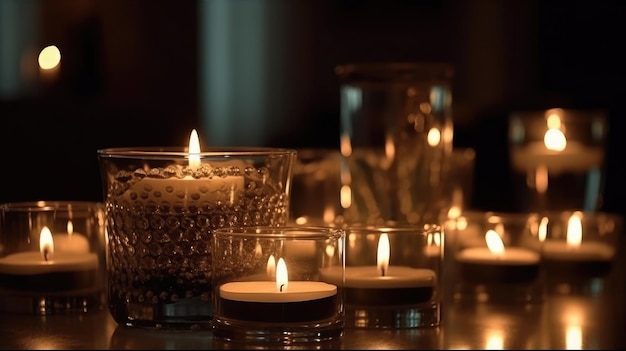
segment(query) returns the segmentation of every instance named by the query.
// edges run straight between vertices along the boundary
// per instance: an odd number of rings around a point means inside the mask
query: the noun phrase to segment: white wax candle
[[[384,289],[431,287],[435,285],[437,277],[436,273],[432,270],[426,269],[413,268],[405,266],[389,266],[384,276],[382,276],[381,271],[375,266],[351,266],[345,268],[345,281],[343,286],[347,288]],[[323,268],[320,272],[322,280],[337,284],[341,284],[342,271],[340,267]]]
[[[531,265],[538,264],[540,260],[540,255],[534,251],[518,248],[507,248],[502,252],[497,254],[492,252],[486,247],[472,247],[461,250],[457,256],[457,261],[465,263],[488,265],[511,265],[509,266]]]
[[[47,273],[64,272],[83,271],[96,269],[98,265],[97,255],[89,253],[61,252],[56,252],[51,260],[46,261],[40,252],[28,251],[9,255],[0,259],[0,274],[25,275],[45,274]]]
[[[71,234],[65,233],[53,234],[53,239],[55,252],[64,252],[85,253],[89,253],[89,243],[86,237],[80,233],[76,232]]]
[[[530,169],[535,169],[539,166],[545,166],[549,172],[556,173],[567,171],[574,171],[581,172],[592,168],[599,167],[603,164],[604,158],[604,153],[602,147],[584,146],[580,142],[572,141],[568,141],[565,149],[561,151],[550,150],[546,148],[543,141],[530,143],[524,147],[512,147],[511,155],[511,159],[514,169],[525,172]]]
[[[165,179],[158,178],[146,177],[131,186],[130,191],[126,193],[135,192],[139,197],[139,199],[148,199],[160,201],[168,201],[172,202],[193,200],[214,202],[219,200],[231,203],[236,201],[244,189],[244,180],[242,176],[234,176],[206,178],[194,178],[189,176],[184,178],[178,178],[174,177]],[[198,196],[196,199],[191,196]]]
[[[613,258],[615,250],[606,244],[597,242],[583,242],[578,245],[570,245],[564,241],[550,240],[543,243],[543,257],[549,259],[567,261],[608,261]]]
[[[219,289],[219,296],[223,299],[246,302],[281,303],[309,301],[331,297],[337,294],[337,286],[323,282],[313,281],[290,281],[286,289],[280,292],[275,281],[244,281],[240,282],[231,282],[221,285]]]

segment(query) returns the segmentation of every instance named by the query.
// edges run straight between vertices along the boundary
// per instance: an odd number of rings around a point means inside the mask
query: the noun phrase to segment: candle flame
[[[54,252],[54,244],[52,234],[48,227],[44,226],[40,233],[40,251],[42,254],[45,261],[51,260]]]
[[[381,272],[381,276],[385,276],[389,266],[390,254],[390,247],[389,238],[387,233],[384,233],[379,236],[377,255],[377,269]]]
[[[566,239],[568,247],[576,247],[580,246],[582,239],[582,227],[581,216],[582,216],[580,212],[576,212],[568,219],[568,225]]]
[[[497,255],[504,253],[505,250],[503,242],[500,236],[496,231],[492,230],[488,230],[485,235],[485,239],[489,250],[493,253]]]
[[[73,224],[71,220],[68,220],[67,225],[67,229],[68,237],[71,238],[73,233]]]
[[[269,259],[268,260],[266,268],[267,276],[270,277],[274,277],[276,274],[276,263],[274,255],[270,255]]]
[[[286,265],[283,258],[279,258],[276,268],[276,285],[279,292],[281,292],[286,291],[286,290],[288,286],[288,273]]]
[[[189,167],[193,169],[199,168],[201,164],[200,159],[200,155],[201,151],[200,146],[198,135],[196,129],[193,129],[190,136],[189,143],[189,150],[188,148],[189,156]]]
[[[547,235],[547,228],[549,221],[550,220],[546,217],[543,217],[540,222],[538,230],[538,236],[539,240],[543,242],[546,239]]]
[[[553,128],[549,128],[546,132],[544,136],[544,143],[547,149],[555,151],[562,151],[566,148],[567,140],[565,136],[561,130]]]

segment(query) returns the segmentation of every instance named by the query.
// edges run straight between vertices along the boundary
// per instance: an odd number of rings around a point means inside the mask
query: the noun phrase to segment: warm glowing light
[[[288,273],[286,265],[283,258],[280,258],[276,266],[276,281],[277,289],[281,292],[283,292],[287,290],[288,284]]]
[[[567,142],[566,138],[562,131],[558,129],[548,129],[544,136],[544,143],[547,149],[555,151],[562,151],[566,148]]]
[[[48,70],[52,69],[56,67],[60,64],[61,58],[60,50],[56,46],[52,45],[44,48],[40,53],[38,58],[38,62],[41,69]]]
[[[261,247],[260,242],[257,241],[255,244],[255,246],[254,253],[256,257],[258,257],[262,255],[263,250],[262,249],[262,245]]]
[[[576,247],[580,246],[582,239],[582,225],[581,216],[580,212],[576,212],[569,218],[568,222],[567,233],[566,237],[567,245],[572,247]]]
[[[47,226],[44,226],[40,233],[40,251],[46,261],[51,260],[54,252],[54,244],[51,232]]]
[[[189,167],[193,169],[199,168],[201,164],[200,159],[200,155],[201,151],[200,146],[198,135],[196,129],[193,129],[190,136],[189,143],[189,150],[188,148],[189,156]]]
[[[454,219],[458,218],[461,214],[461,210],[460,206],[454,205],[450,207],[448,211],[448,218]]]
[[[582,350],[582,330],[579,324],[578,326],[566,326],[565,349],[568,350]]]
[[[505,250],[503,242],[499,235],[496,231],[492,230],[488,230],[485,235],[485,239],[488,247],[491,252],[497,255],[504,253]]]
[[[429,146],[433,147],[438,146],[441,140],[441,132],[436,128],[431,128],[428,133],[427,140]]]
[[[270,255],[270,256],[268,259],[266,270],[267,276],[270,277],[274,277],[276,274],[276,263],[274,255]]]
[[[542,164],[537,167],[535,174],[535,187],[537,191],[537,193],[541,194],[545,194],[548,188],[549,179],[548,176],[548,169],[546,165]]]
[[[503,350],[504,348],[504,338],[501,331],[491,331],[487,337],[485,348],[487,350]]]
[[[73,233],[73,224],[71,220],[68,220],[66,228],[67,228],[67,232],[69,237],[71,237]]]
[[[377,255],[377,266],[382,276],[385,276],[389,266],[390,251],[390,247],[389,238],[387,233],[384,233],[379,236]]]
[[[346,209],[350,207],[352,203],[352,196],[351,187],[348,185],[344,185],[341,187],[340,194],[340,199],[342,208]]]
[[[352,153],[352,149],[349,135],[345,133],[341,135],[340,140],[340,151],[343,156],[347,157],[351,155]]]
[[[540,241],[544,241],[546,239],[547,235],[547,228],[549,221],[547,217],[543,217],[540,222],[538,230],[538,237]]]
[[[551,129],[560,129],[561,125],[561,119],[558,113],[551,113],[547,118],[546,120],[548,128]]]

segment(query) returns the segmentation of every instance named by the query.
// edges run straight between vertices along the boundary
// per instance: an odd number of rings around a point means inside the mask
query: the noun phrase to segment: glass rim
[[[513,111],[509,116],[510,119],[522,119],[535,118],[533,119],[541,118],[546,119],[550,114],[557,113],[562,118],[567,121],[585,121],[594,119],[595,120],[599,119],[604,121],[605,123],[608,122],[607,114],[607,110],[598,108],[548,108],[544,109],[534,109]]]
[[[189,158],[188,147],[114,147],[112,148],[97,149],[98,156],[102,158],[149,158],[153,159],[168,158]],[[297,153],[296,149],[271,147],[211,147],[203,149],[199,154],[193,154],[202,157],[218,157],[222,158],[247,156],[251,157],[260,156],[295,156]]]
[[[564,216],[570,216],[576,212],[581,212],[583,220],[591,220],[599,218],[610,218],[622,222],[623,218],[620,214],[611,212],[597,211],[591,211],[579,209],[569,209],[567,210],[553,210],[539,211],[517,212],[493,211],[484,211],[475,210],[465,211],[455,218],[449,218],[446,220],[453,220],[457,218],[462,217],[473,220],[482,220],[486,221],[493,217],[497,217],[506,220],[526,220],[535,217],[540,217],[545,216],[551,218],[556,218]]]
[[[72,211],[81,211],[91,209],[104,209],[105,205],[101,202],[91,201],[48,200],[42,200],[38,201],[23,201],[0,203],[0,211],[5,212],[43,212],[65,210],[71,207]]]
[[[425,234],[442,232],[444,227],[442,224],[434,223],[413,224],[407,223],[393,223],[391,224],[369,225],[350,225],[345,228],[346,233],[369,234],[387,233],[392,234],[412,233],[419,234]]]
[[[395,80],[404,81],[435,80],[440,80],[444,81],[453,79],[455,73],[453,65],[446,62],[424,61],[418,62],[370,62],[348,63],[335,66],[335,74],[340,78],[347,82],[376,80],[385,81],[391,81]]]
[[[337,239],[345,237],[346,232],[343,228],[339,227],[311,226],[251,226],[249,227],[225,227],[214,229],[212,233],[215,239],[234,238],[232,239],[241,238],[276,239],[313,240],[328,239]]]

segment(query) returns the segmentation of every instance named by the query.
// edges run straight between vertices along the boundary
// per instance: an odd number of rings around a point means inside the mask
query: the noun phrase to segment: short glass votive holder
[[[545,291],[540,272],[541,254],[541,242],[532,230],[529,221],[530,215],[521,213],[503,213],[468,211],[453,220],[456,225],[446,224],[446,248],[445,252],[446,272],[444,287],[451,289],[449,293],[453,303],[533,304],[544,302]]]
[[[532,227],[542,242],[542,271],[545,276],[547,291],[551,294],[581,294],[594,296],[601,295],[604,291],[612,272],[623,229],[623,220],[621,216],[612,213],[575,211],[557,211],[538,213],[532,216]]]
[[[517,211],[527,212],[546,211],[560,211],[572,209],[581,209],[587,211],[596,211],[602,206],[606,174],[605,160],[608,137],[608,119],[605,111],[554,108],[545,110],[513,112],[509,118],[509,154],[512,173],[512,186]]]
[[[104,205],[96,202],[66,201],[38,201],[36,202],[16,202],[0,204],[0,313],[10,313],[42,315],[80,313],[100,310],[104,307],[105,289],[105,248]]]
[[[344,255],[345,231],[339,228],[298,226],[221,228],[214,231],[212,251],[212,275],[214,303],[213,336],[224,341],[284,345],[308,344],[333,341],[342,338],[344,331],[344,300],[342,288],[345,263]],[[336,280],[326,281],[323,276],[324,271],[332,271]]]
[[[345,276],[346,328],[387,328],[392,329],[434,327],[440,325],[442,249],[443,241],[441,226],[435,224],[421,225],[402,224],[381,226],[352,226],[346,228],[346,263]],[[336,275],[332,272],[324,272],[322,276],[326,281],[337,281]]]
[[[119,325],[164,330],[210,330],[212,317],[211,252],[213,229],[232,226],[279,226],[287,224],[290,183],[296,150],[276,148],[209,148],[197,153],[190,153],[186,147],[154,148],[115,148],[98,150],[105,195],[105,214],[107,233],[107,304],[113,318]]]

